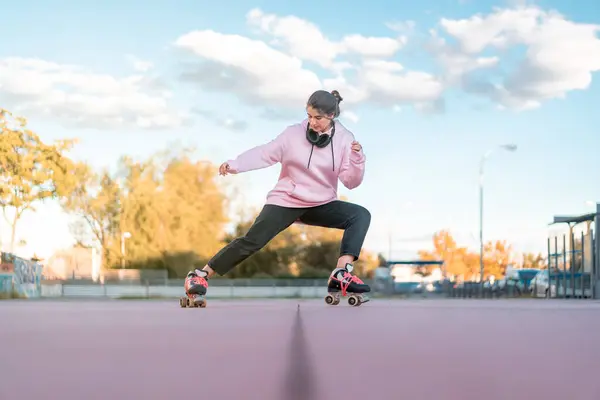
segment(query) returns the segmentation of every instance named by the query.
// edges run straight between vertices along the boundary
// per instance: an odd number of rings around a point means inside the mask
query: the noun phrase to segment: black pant
[[[368,210],[362,206],[338,200],[319,206],[307,208],[290,208],[273,205],[265,205],[246,235],[235,239],[216,254],[207,264],[219,275],[224,275],[247,258],[264,247],[271,239],[297,221],[310,225],[344,230],[340,251],[340,255],[352,255],[356,261],[360,254],[365,237],[370,225],[371,216]]]

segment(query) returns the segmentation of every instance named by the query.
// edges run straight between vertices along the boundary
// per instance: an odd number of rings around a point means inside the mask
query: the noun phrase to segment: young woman
[[[278,182],[268,194],[266,203],[254,223],[245,235],[234,240],[217,253],[202,270],[189,271],[184,290],[202,306],[208,285],[207,280],[216,273],[223,275],[247,258],[264,247],[271,239],[297,221],[305,224],[344,230],[339,260],[329,279],[328,288],[329,292],[345,291],[361,293],[370,291],[370,287],[351,274],[354,263],[359,257],[371,218],[369,211],[362,206],[338,200],[338,179],[349,189],[354,189],[362,183],[366,159],[361,146],[355,139],[353,134],[335,119],[340,115],[339,103],[343,100],[337,91],[329,92],[320,90],[313,93],[307,101],[306,110],[308,118],[301,122],[288,127],[272,141],[244,152],[235,159],[224,162],[219,169],[220,175],[235,174],[265,168],[277,163],[281,163],[281,171]]]

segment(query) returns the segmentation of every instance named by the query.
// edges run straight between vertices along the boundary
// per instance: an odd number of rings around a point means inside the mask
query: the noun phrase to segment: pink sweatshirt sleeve
[[[240,173],[265,168],[281,161],[283,152],[285,137],[287,130],[286,130],[273,139],[272,141],[248,150],[239,155],[235,160],[228,160],[231,172]]]
[[[346,188],[353,189],[357,187],[362,183],[364,176],[366,160],[366,157],[362,149],[358,152],[353,152],[349,143],[340,169],[339,178]]]

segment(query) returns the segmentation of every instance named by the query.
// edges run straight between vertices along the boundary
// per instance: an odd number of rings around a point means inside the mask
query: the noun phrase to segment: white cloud
[[[408,39],[404,36],[398,38],[376,37],[364,37],[363,35],[346,35],[341,42],[343,50],[341,53],[352,53],[361,55],[367,57],[379,57],[384,58],[391,57],[407,43]]]
[[[327,39],[315,24],[294,16],[281,17],[271,14],[264,14],[260,9],[253,9],[246,14],[248,24],[262,32],[272,35],[278,41],[275,43],[283,43],[291,55],[300,59],[313,62],[325,67],[330,67],[342,48],[339,45]]]
[[[301,60],[283,53],[272,48],[262,41],[254,40],[238,35],[228,35],[209,30],[190,32],[178,38],[175,43],[178,47],[187,50],[210,62],[204,64],[195,71],[184,74],[185,78],[197,81],[206,87],[221,90],[232,90],[251,102],[261,99],[269,103],[277,104],[281,101],[293,104],[304,101],[308,91],[317,90],[322,86],[317,74],[304,68]]]
[[[147,72],[154,68],[154,64],[152,62],[145,60],[143,60],[137,57],[132,55],[127,55],[127,59],[135,70],[139,72]]]
[[[479,57],[475,55],[467,53],[451,45],[443,38],[439,37],[436,31],[431,30],[431,40],[429,44],[429,48],[436,56],[443,66],[445,74],[444,80],[447,86],[461,83],[463,78],[469,73],[482,69],[496,66],[500,60],[498,56],[486,57]]]
[[[323,67],[330,68],[338,56],[345,54],[356,54],[371,57],[391,57],[406,44],[407,38],[403,35],[398,38],[382,37],[366,37],[358,34],[346,35],[339,41],[333,41],[327,38],[315,24],[294,16],[285,16],[281,17],[274,14],[267,14],[256,8],[249,11],[246,16],[248,24],[263,33],[269,34],[285,45],[287,51],[292,55],[304,60],[313,62]]]
[[[415,30],[416,26],[416,22],[411,20],[407,20],[409,21],[394,21],[385,23],[385,24],[388,28],[392,30],[400,33],[409,34],[413,32]]]
[[[218,114],[213,111],[206,110],[198,107],[194,107],[190,110],[195,114],[198,115],[211,122],[221,127],[231,131],[238,132],[245,131],[248,127],[248,123],[244,120],[234,118],[230,116],[225,117]]]
[[[372,97],[378,101],[392,104],[397,102],[426,103],[434,101],[441,96],[444,88],[442,83],[435,77],[428,73],[416,71],[403,72],[404,68],[401,64],[391,61],[378,61],[366,61],[360,74],[360,78],[364,86],[369,88]]]
[[[357,123],[359,120],[359,116],[355,113],[351,111],[345,110],[342,115],[342,117],[354,123]]]
[[[105,74],[94,73],[77,66],[59,64],[39,59],[13,57],[0,60],[0,102],[12,111],[29,116],[42,115],[57,119],[66,125],[99,129],[119,127],[137,127],[145,129],[160,129],[181,125],[184,121],[183,117],[169,107],[167,100],[171,95],[158,81],[140,75],[118,78]]]
[[[180,77],[204,89],[231,93],[247,104],[262,108],[263,114],[287,116],[287,111],[301,108],[311,92],[318,89],[338,89],[354,113],[358,104],[370,103],[396,110],[410,106],[425,112],[439,111],[444,108],[443,94],[449,87],[456,86],[469,93],[486,97],[504,108],[525,109],[539,107],[544,100],[562,98],[570,91],[588,89],[594,72],[600,70],[600,51],[599,26],[574,22],[553,11],[545,11],[538,7],[521,5],[463,19],[440,19],[440,32],[431,31],[430,49],[443,66],[441,73],[407,69],[396,57],[413,35],[416,25],[413,21],[387,23],[397,37],[371,37],[354,33],[331,39],[315,24],[295,16],[280,16],[252,8],[245,16],[249,27],[265,41],[207,30],[187,32],[175,40],[175,45],[193,55],[193,62],[180,64],[187,68]],[[0,103],[17,113],[30,116],[48,115],[72,126],[96,128],[135,127],[149,129],[171,128],[188,123],[188,117],[172,109],[169,102],[173,95],[159,79],[148,74],[155,69],[153,63],[130,55],[126,58],[136,72],[131,76],[117,77],[76,66],[60,64],[40,59],[15,57],[0,59]],[[245,124],[222,116],[217,123],[234,130],[244,130]]]
[[[442,19],[440,23],[445,32],[456,40],[458,44],[454,49],[438,38],[437,50],[454,81],[461,80],[465,91],[485,95],[503,107],[518,109],[538,108],[544,100],[562,98],[571,90],[587,90],[592,80],[592,73],[600,70],[600,39],[598,35],[600,26],[573,22],[556,12],[543,10],[535,6],[522,6],[511,9],[498,9],[486,16],[478,15],[459,20]],[[492,67],[499,63],[499,57],[479,57],[481,53],[495,50],[504,52],[516,46],[526,46],[525,56],[515,69],[506,74],[499,73],[503,79],[501,84],[488,78],[476,78],[468,73],[483,67]]]
[[[439,108],[442,84],[434,75],[416,71],[406,71],[400,63],[385,60],[395,54],[406,42],[406,38],[367,37],[355,34],[342,37],[338,42],[326,37],[315,24],[293,16],[280,17],[273,14],[267,14],[258,9],[253,9],[246,15],[249,25],[261,34],[271,35],[266,41],[208,30],[188,32],[175,40],[175,46],[198,57],[198,63],[192,67],[188,64],[183,64],[187,69],[182,75],[183,80],[196,83],[205,90],[228,91],[250,105],[263,107],[292,108],[302,107],[312,91],[320,89],[339,90],[344,98],[344,104],[350,105],[368,101],[390,107],[398,103],[411,103],[423,108]],[[317,65],[328,71],[320,76],[311,69],[311,65]]]

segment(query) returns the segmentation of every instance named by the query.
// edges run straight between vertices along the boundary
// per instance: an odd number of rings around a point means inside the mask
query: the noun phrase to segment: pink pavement
[[[181,309],[175,299],[170,301],[113,301],[109,300],[57,301],[0,301],[0,400],[10,400],[34,398],[61,399],[170,399],[181,398],[250,400],[375,399],[379,400],[418,399],[471,400],[570,399],[591,400],[600,398],[600,381],[596,378],[600,356],[600,303],[587,301],[505,300],[374,300],[359,307],[349,307],[344,299],[339,306],[327,306],[323,300],[210,300],[206,309]]]

